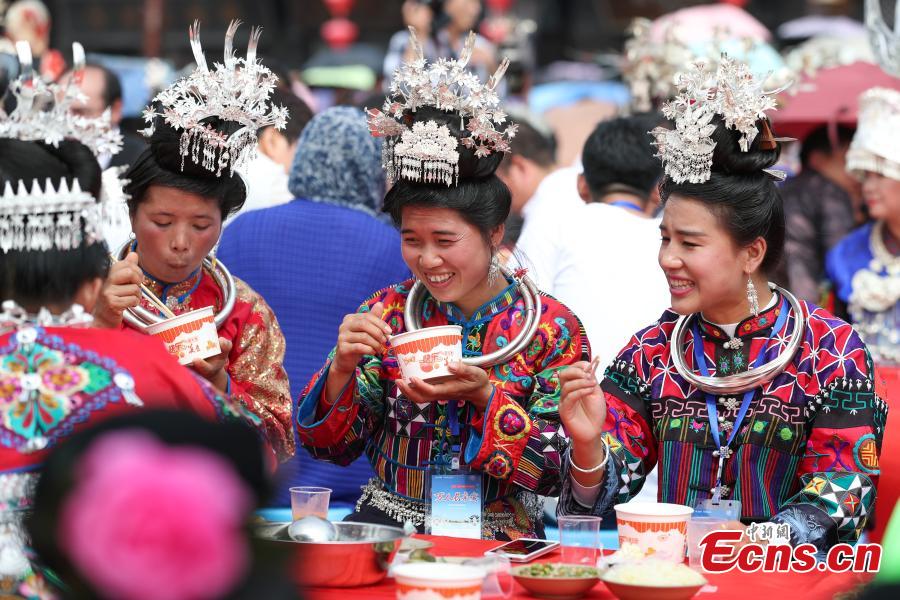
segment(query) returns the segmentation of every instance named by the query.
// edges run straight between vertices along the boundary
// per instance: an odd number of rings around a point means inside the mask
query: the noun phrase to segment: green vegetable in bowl
[[[599,572],[597,568],[584,566],[547,563],[538,563],[519,568],[516,574],[528,577],[555,578],[580,578],[599,577]]]

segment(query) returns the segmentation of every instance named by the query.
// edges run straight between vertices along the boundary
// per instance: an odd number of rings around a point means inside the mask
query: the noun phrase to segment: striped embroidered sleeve
[[[589,514],[603,515],[609,512],[616,503],[628,501],[639,492],[647,475],[657,462],[657,445],[653,432],[650,408],[650,388],[646,382],[650,377],[650,360],[643,351],[646,345],[653,346],[654,337],[663,335],[657,326],[637,334],[609,367],[601,384],[607,406],[607,416],[602,435],[610,451],[603,481],[598,490],[593,506],[587,507],[576,501],[571,485],[568,460],[564,461],[563,478],[563,488],[558,506],[558,514]]]
[[[832,328],[831,337],[838,348],[819,348],[817,360],[820,378],[826,382],[807,408],[809,431],[806,448],[797,469],[799,491],[789,499],[772,520],[791,525],[792,543],[813,543],[822,551],[839,542],[856,543],[874,507],[879,473],[879,458],[888,405],[876,394],[872,377],[873,367],[867,350],[850,326],[838,321],[842,326]],[[836,361],[832,358],[836,356],[844,358]],[[817,324],[811,319],[811,327]]]
[[[472,421],[464,459],[471,467],[483,471],[490,476],[547,496],[557,496],[560,490],[561,455],[566,445],[565,434],[559,420],[558,407],[560,389],[558,371],[573,363],[588,359],[590,351],[586,336],[577,318],[566,308],[552,300],[545,298],[545,311],[537,335],[544,339],[536,339],[525,353],[534,352],[534,384],[531,395],[522,403],[495,383],[495,390],[484,414]],[[513,369],[511,365],[501,365],[494,370]]]
[[[348,465],[362,454],[367,440],[383,425],[385,379],[380,356],[366,355],[358,364],[354,375],[348,382],[333,405],[328,406],[324,399],[325,384],[335,351],[333,349],[325,366],[309,383],[299,397],[294,409],[294,422],[300,443],[313,457],[342,465]],[[366,311],[380,299],[376,296],[361,307],[359,311]]]

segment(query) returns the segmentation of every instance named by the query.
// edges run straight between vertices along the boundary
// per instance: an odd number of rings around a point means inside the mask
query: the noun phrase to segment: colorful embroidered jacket
[[[26,326],[0,335],[0,511],[28,503],[35,475],[48,451],[72,433],[112,416],[144,408],[188,410],[211,419],[241,418],[261,429],[261,422],[239,402],[221,395],[204,379],[178,364],[157,341],[133,332],[91,328]]]
[[[229,378],[229,394],[245,403],[265,424],[268,439],[281,461],[294,454],[294,441],[291,422],[291,398],[287,376],[283,368],[285,341],[275,315],[263,298],[240,279],[234,277],[237,298],[233,310],[219,331],[219,336],[231,340],[233,344],[226,367]],[[203,270],[183,282],[165,285],[148,276],[144,282],[176,314],[211,306],[218,312],[224,303],[223,293],[210,275]],[[152,304],[143,298],[142,307],[158,314]]]
[[[488,376],[496,389],[483,415],[466,402],[458,408],[459,436],[453,436],[447,415],[455,403],[413,403],[401,394],[394,382],[401,377],[394,351],[362,359],[353,378],[333,406],[327,408],[321,399],[331,359],[301,394],[295,413],[300,442],[314,457],[347,465],[364,451],[386,489],[408,499],[421,502],[425,498],[426,481],[431,465],[448,465],[456,443],[461,449],[460,462],[483,472],[484,512],[510,512],[516,515],[514,528],[495,534],[516,537],[542,531],[539,512],[526,510],[539,504],[533,494],[557,496],[560,489],[560,458],[566,442],[558,417],[559,382],[556,371],[589,356],[588,344],[578,319],[564,306],[550,297],[541,296],[540,324],[532,343],[508,362],[491,368]],[[463,356],[479,356],[509,343],[524,326],[524,302],[514,284],[466,319],[455,306],[438,302],[427,294],[423,306],[423,327],[452,324],[463,326]],[[385,320],[396,334],[406,331],[403,315],[411,280],[378,292],[360,307],[363,313],[380,300],[385,305]]]
[[[811,542],[823,549],[839,541],[856,542],[874,505],[879,469],[879,456],[888,407],[874,392],[871,357],[852,327],[821,309],[801,302],[809,315],[802,345],[784,372],[755,393],[749,410],[732,445],[733,454],[725,461],[723,482],[731,492],[725,497],[741,500],[744,520],[769,520],[791,524],[794,542]],[[603,488],[591,512],[604,514],[617,502],[625,502],[637,493],[646,475],[659,460],[659,501],[693,506],[698,500],[710,498],[717,470],[705,396],[679,376],[672,363],[672,330],[679,315],[667,310],[658,323],[636,334],[607,371],[601,386],[609,409],[603,436],[611,450]],[[727,335],[720,328],[701,320],[704,351],[712,375],[744,371],[765,344],[780,309],[780,300],[774,307],[739,324],[736,334],[744,343],[740,349],[726,349]],[[789,340],[795,318],[791,315],[784,330],[774,336],[765,360],[772,360]],[[559,506],[562,512],[587,512],[571,495],[568,480]],[[717,408],[733,424],[742,396],[738,394],[735,402]],[[694,368],[692,335],[687,335],[683,352],[688,368]]]

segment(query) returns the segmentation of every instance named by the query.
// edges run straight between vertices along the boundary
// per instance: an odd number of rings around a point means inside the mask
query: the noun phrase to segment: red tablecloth
[[[797,599],[821,600],[834,598],[835,594],[848,591],[869,580],[871,576],[849,573],[823,573],[814,571],[810,573],[767,574],[749,574],[734,572],[722,575],[705,575],[710,585],[696,596],[695,600],[718,598],[763,600],[776,600],[782,597]],[[377,585],[355,588],[307,588],[304,596],[309,600],[338,600],[380,598],[395,599],[395,587],[392,579],[386,579]],[[481,556],[486,551],[498,546],[499,542],[432,536],[415,536],[435,542],[430,551],[434,556]],[[601,581],[585,598],[610,599],[615,598]],[[514,598],[532,598],[516,583]],[[558,553],[551,553],[538,560],[552,562],[558,560]]]

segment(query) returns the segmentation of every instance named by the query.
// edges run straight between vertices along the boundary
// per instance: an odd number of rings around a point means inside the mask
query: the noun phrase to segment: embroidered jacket
[[[747,520],[768,520],[791,524],[793,542],[811,542],[823,549],[837,542],[856,542],[874,505],[879,469],[879,456],[887,412],[886,404],[875,394],[872,377],[873,367],[868,351],[850,326],[820,308],[800,302],[809,316],[801,347],[784,372],[756,392],[724,466],[723,484],[731,491],[726,497],[742,501],[742,517]],[[667,310],[658,323],[636,334],[608,369],[601,385],[609,409],[603,435],[611,450],[603,488],[592,510],[596,515],[608,512],[616,502],[626,502],[638,492],[646,474],[659,461],[659,501],[693,506],[698,500],[710,498],[717,471],[716,446],[710,434],[705,394],[688,384],[676,371],[672,362],[672,330],[679,315]],[[744,371],[765,344],[780,310],[780,304],[739,324],[736,335],[743,343],[739,349],[726,348],[727,334],[714,325],[701,321],[703,348],[712,376]],[[765,360],[772,360],[790,339],[794,319],[792,314],[782,332],[774,336]],[[589,511],[574,500],[567,478],[559,510],[574,513]],[[718,412],[734,423],[742,394],[732,402],[718,405]],[[692,335],[687,335],[683,352],[688,368],[694,368]]]
[[[566,442],[558,416],[559,384],[557,370],[590,356],[587,341],[577,317],[551,297],[541,296],[539,327],[531,343],[508,362],[491,368],[488,376],[496,389],[483,415],[466,402],[458,408],[459,437],[452,434],[447,413],[455,404],[413,403],[401,394],[394,382],[402,377],[392,349],[360,361],[355,375],[332,407],[326,407],[322,398],[331,358],[299,397],[295,415],[300,442],[314,457],[347,465],[364,451],[386,489],[413,501],[424,501],[429,467],[449,464],[456,443],[461,447],[460,462],[483,472],[484,512],[510,512],[516,515],[516,527],[503,533],[512,538],[542,530],[540,523],[533,523],[522,506],[536,504],[534,494],[556,496],[560,489],[560,458]],[[504,292],[466,319],[454,305],[438,302],[428,294],[423,304],[423,327],[456,324],[463,326],[463,356],[476,356],[493,351],[510,342],[524,324],[524,302],[513,283]],[[378,292],[359,308],[363,313],[380,301],[384,303],[386,320],[395,334],[406,331],[403,315],[411,280]]]
[[[242,419],[261,429],[261,422],[239,402],[222,395],[201,377],[178,364],[157,341],[130,331],[67,327],[46,328],[34,326],[0,333],[0,506],[0,510],[27,505],[35,476],[47,451],[74,432],[112,416],[144,408],[189,410],[210,419]]]
[[[294,454],[294,441],[291,423],[291,399],[288,379],[283,367],[285,341],[275,315],[263,298],[240,279],[234,277],[237,298],[233,310],[218,332],[219,336],[233,341],[226,367],[229,378],[229,394],[245,403],[264,423],[268,440],[281,461]],[[176,315],[209,306],[220,311],[224,301],[223,293],[210,275],[203,270],[182,282],[166,285],[148,276],[144,282]],[[158,314],[154,306],[142,297],[142,307]]]

